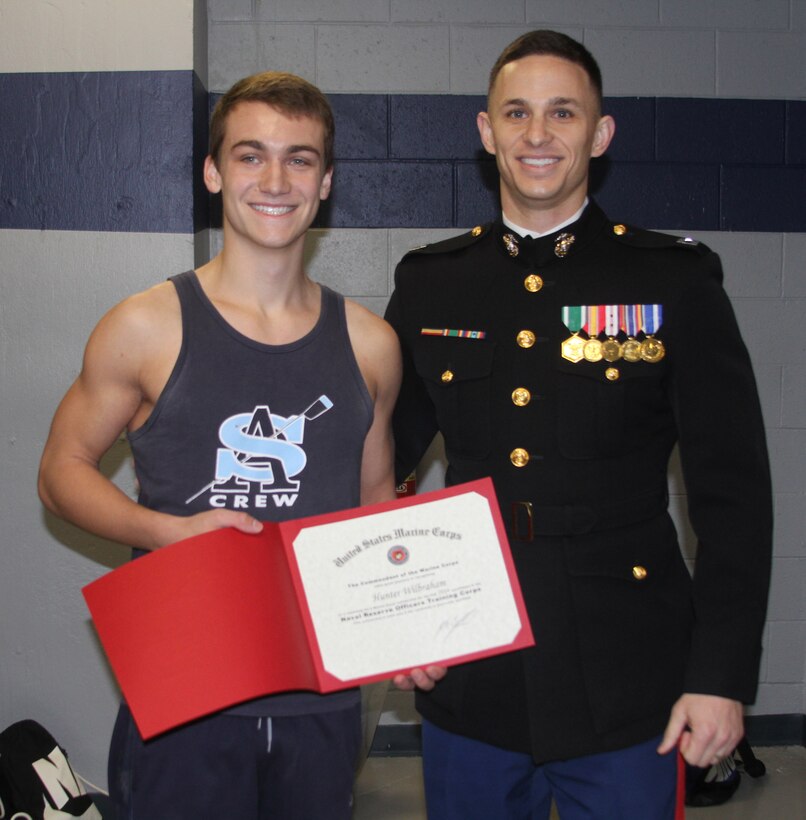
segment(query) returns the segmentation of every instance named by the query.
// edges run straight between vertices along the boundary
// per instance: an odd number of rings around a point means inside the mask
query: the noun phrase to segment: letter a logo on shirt
[[[284,417],[271,412],[268,405],[257,406],[251,411],[230,416],[220,425],[218,433],[222,446],[217,451],[214,480],[187,500],[187,505],[204,493],[243,495],[298,493],[301,482],[296,478],[306,467],[307,457],[302,446],[306,421],[313,421],[329,410],[334,404],[323,394],[300,413]],[[290,505],[286,494],[281,499],[283,504]],[[237,504],[240,508],[249,505]]]

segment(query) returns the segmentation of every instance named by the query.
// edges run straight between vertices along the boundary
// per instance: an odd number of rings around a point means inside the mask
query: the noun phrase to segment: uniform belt
[[[629,525],[648,519],[668,509],[668,492],[634,496],[627,500],[600,508],[583,505],[565,505],[555,506],[539,505],[527,500],[511,502],[510,534],[515,541],[532,541],[537,536],[552,536],[577,535]]]

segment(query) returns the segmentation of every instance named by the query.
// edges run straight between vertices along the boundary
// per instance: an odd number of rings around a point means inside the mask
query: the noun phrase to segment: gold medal
[[[665,347],[661,341],[650,335],[645,338],[641,345],[640,355],[643,360],[649,363],[656,363],[662,360],[665,355]]]
[[[587,341],[575,333],[561,344],[561,353],[563,358],[573,363],[577,363],[584,358],[584,348]]]
[[[622,344],[622,355],[625,360],[629,362],[637,362],[641,361],[641,342],[634,338],[630,338]]]
[[[622,346],[615,338],[611,337],[602,343],[602,357],[608,362],[616,362],[622,355]]]
[[[602,348],[602,343],[596,338],[591,338],[583,345],[583,354],[586,361],[593,362],[601,361],[603,357]]]

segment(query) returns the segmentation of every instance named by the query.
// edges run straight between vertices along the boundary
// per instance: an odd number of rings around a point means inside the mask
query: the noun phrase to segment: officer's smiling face
[[[495,155],[500,174],[502,205],[505,214],[517,224],[538,230],[548,229],[573,215],[583,204],[587,192],[589,159],[603,154],[611,140],[615,127],[611,116],[602,117],[596,93],[584,68],[565,59],[548,55],[531,55],[505,65],[497,77],[490,96],[488,110],[479,114],[478,124],[484,148]]]

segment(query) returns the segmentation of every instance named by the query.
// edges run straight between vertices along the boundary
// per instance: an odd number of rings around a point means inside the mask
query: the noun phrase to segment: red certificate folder
[[[231,529],[219,530],[177,542],[110,572],[83,589],[98,635],[144,740],[189,721],[257,697],[300,689],[325,693],[391,677],[428,664],[450,665],[527,647],[534,643],[491,481],[483,479],[436,492],[325,515],[279,523],[267,523],[256,536]],[[450,561],[436,561],[444,544],[460,555],[472,555],[468,541],[449,541],[463,536],[440,526],[409,529],[407,523],[441,508],[441,501],[464,502],[465,497],[480,505],[496,544],[490,552],[502,570],[505,603],[511,606],[515,627],[507,640],[481,638],[475,647],[476,634],[497,619],[467,606],[464,617],[452,614],[456,596],[482,597],[476,585],[436,574],[454,571]],[[350,601],[353,589],[369,597],[354,608],[335,605],[339,612],[321,614],[338,590],[325,573],[342,580],[359,571],[343,586]],[[406,634],[407,617],[420,606],[422,619],[448,642],[431,645],[418,634]],[[335,651],[328,647],[324,661],[315,621],[336,629]],[[349,671],[357,645],[372,665],[378,653],[378,667],[359,666],[358,675]],[[472,648],[459,641],[459,655],[451,641],[475,617],[480,629],[467,629]],[[340,527],[360,527],[367,537],[339,543]],[[318,585],[316,607],[311,606],[313,588]],[[348,669],[334,675],[328,668]],[[414,656],[403,644],[415,645]],[[316,569],[321,554],[322,575]],[[340,638],[347,648],[342,658]]]

